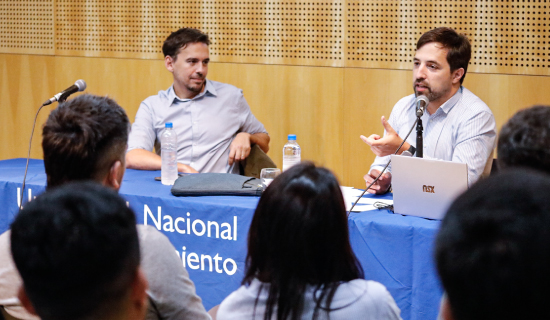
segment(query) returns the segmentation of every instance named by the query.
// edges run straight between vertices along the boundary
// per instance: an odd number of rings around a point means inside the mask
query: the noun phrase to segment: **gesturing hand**
[[[384,137],[381,137],[377,134],[373,134],[368,137],[361,135],[360,137],[364,142],[370,146],[374,154],[378,156],[386,156],[395,153],[402,141],[401,137],[397,133],[386,120],[384,116],[382,116],[381,121],[386,133]],[[402,150],[406,150],[411,146],[406,142],[398,154],[400,154]]]

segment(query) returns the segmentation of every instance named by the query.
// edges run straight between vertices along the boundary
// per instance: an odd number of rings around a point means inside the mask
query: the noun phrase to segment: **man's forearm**
[[[126,152],[126,167],[130,169],[145,170],[161,170],[161,157],[155,153],[142,149],[134,149]]]
[[[130,169],[145,170],[161,170],[161,165],[162,161],[160,156],[152,152],[142,149],[134,149],[126,153],[126,167]],[[191,173],[197,173],[197,171],[193,168],[188,165],[184,164],[178,162],[178,172]]]
[[[269,150],[269,146],[270,138],[268,134],[264,133],[256,133],[250,135],[250,143],[253,144],[257,144],[266,154]]]

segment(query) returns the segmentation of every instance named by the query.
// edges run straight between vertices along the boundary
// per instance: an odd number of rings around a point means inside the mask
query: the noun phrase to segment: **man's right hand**
[[[389,155],[394,154],[403,141],[396,131],[392,127],[383,115],[381,119],[382,124],[386,132],[385,136],[381,137],[377,134],[373,134],[368,137],[361,135],[360,138],[367,144],[371,147],[371,149],[375,155],[381,157]],[[410,149],[410,144],[406,141],[397,153],[400,154],[404,151]]]
[[[178,172],[185,173],[198,173],[198,171],[191,167],[191,166],[180,163],[178,163]]]
[[[391,173],[386,172],[382,175],[377,182],[370,187],[367,191],[372,194],[382,194],[386,193],[389,189],[391,185],[391,177],[392,179]],[[372,169],[369,173],[364,176],[366,183],[366,187],[368,187],[380,173],[380,171],[376,169]]]

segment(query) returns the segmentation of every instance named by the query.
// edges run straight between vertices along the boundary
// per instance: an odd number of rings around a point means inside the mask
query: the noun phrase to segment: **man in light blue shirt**
[[[195,29],[183,28],[171,34],[163,43],[163,53],[165,57],[165,66],[173,75],[174,82],[170,88],[144,100],[138,111],[129,137],[126,161],[128,168],[147,170],[161,170],[161,157],[152,151],[156,144],[159,152],[158,141],[167,122],[172,122],[178,141],[178,172],[206,172],[239,173],[238,162],[247,158],[252,144],[257,144],[266,153],[269,149],[269,137],[264,127],[252,114],[241,90],[233,86],[206,79],[209,60],[209,40],[207,35]]]
[[[442,27],[432,30],[422,35],[417,44],[413,70],[413,85],[415,93],[398,101],[394,107],[388,121],[382,117],[385,133],[383,137],[373,134],[368,137],[361,136],[362,140],[369,145],[377,156],[365,178],[367,186],[379,175],[382,169],[388,162],[391,154],[395,152],[416,120],[416,96],[425,95],[430,101],[422,118],[424,129],[424,137],[423,156],[429,158],[467,163],[468,169],[468,181],[470,186],[479,179],[492,155],[496,137],[495,120],[491,111],[485,103],[462,85],[471,55],[470,43],[464,35],[457,34],[453,29]],[[381,194],[387,192],[391,184],[391,166],[368,191],[372,193]],[[396,154],[401,154],[406,151],[415,154],[416,133],[414,130]]]

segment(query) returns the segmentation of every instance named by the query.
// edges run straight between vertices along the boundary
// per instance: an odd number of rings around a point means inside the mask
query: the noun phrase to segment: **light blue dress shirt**
[[[178,162],[189,165],[200,172],[239,173],[238,164],[228,165],[229,146],[238,132],[257,133],[267,133],[263,125],[253,115],[243,95],[242,90],[228,84],[207,80],[205,90],[192,99],[181,99],[177,97],[172,86],[168,89],[146,99],[141,103],[132,126],[128,143],[128,151],[135,149],[153,150],[155,142],[159,140],[167,122],[172,122],[177,135],[178,143],[178,150],[177,154]]]
[[[492,155],[496,137],[496,126],[494,117],[488,106],[470,91],[463,87],[462,87],[432,115],[426,111],[422,117],[424,130],[423,153],[424,158],[445,160],[466,163],[468,167],[468,181],[469,187],[478,180],[483,172],[488,159]],[[396,131],[400,137],[404,138],[416,120],[415,94],[403,98],[397,102],[392,111],[388,122]],[[382,170],[389,160],[390,156],[376,158],[370,169]],[[416,146],[416,127],[407,139],[408,144]],[[387,169],[391,171],[391,164]]]

